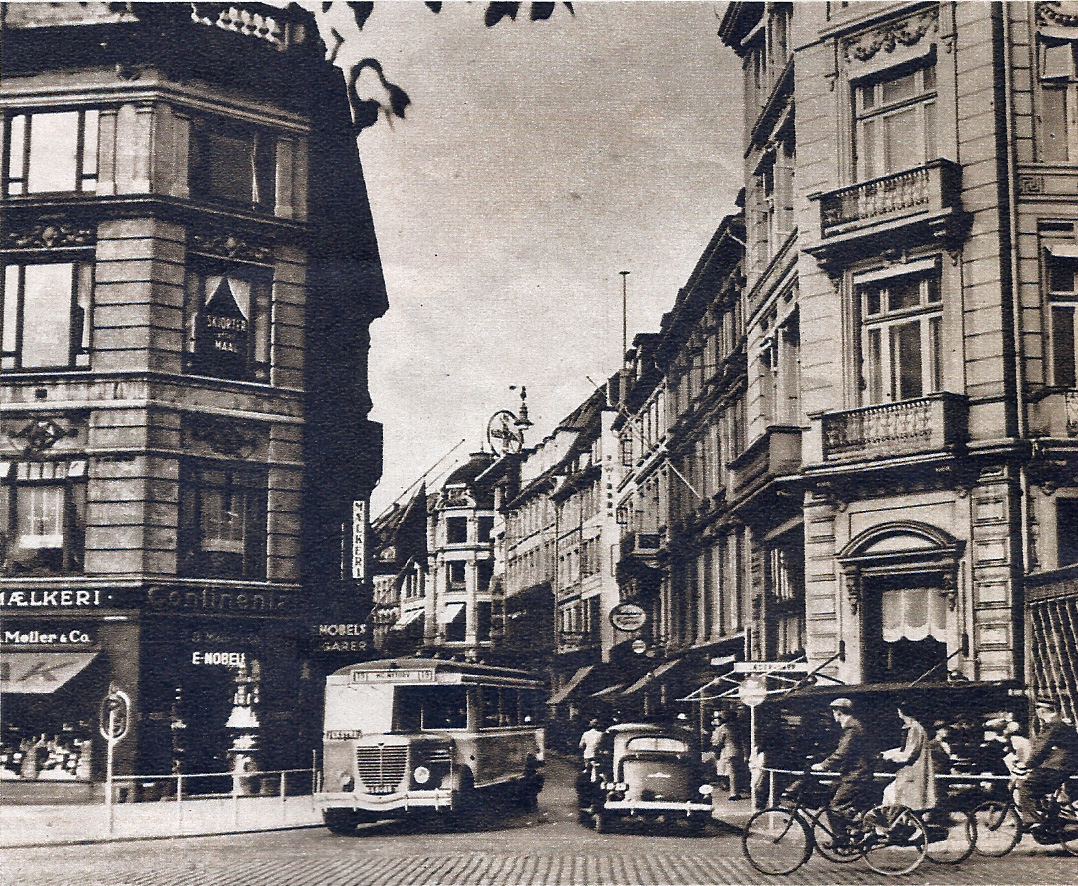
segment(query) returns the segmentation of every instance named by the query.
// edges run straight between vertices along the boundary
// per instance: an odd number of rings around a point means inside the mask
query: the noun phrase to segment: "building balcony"
[[[766,481],[773,478],[798,473],[801,465],[801,427],[771,426],[749,448],[730,464],[730,485],[733,496],[737,497],[761,481]]]
[[[826,414],[821,417],[824,461],[830,462],[899,457],[908,455],[952,450],[966,441],[967,432],[968,402],[964,396],[944,392],[912,400]]]
[[[806,248],[824,264],[836,266],[872,251],[892,247],[898,234],[905,245],[941,240],[952,244],[964,236],[967,219],[961,208],[961,166],[948,160],[936,159],[923,166],[877,178],[851,186],[809,196],[820,203],[820,242]]]

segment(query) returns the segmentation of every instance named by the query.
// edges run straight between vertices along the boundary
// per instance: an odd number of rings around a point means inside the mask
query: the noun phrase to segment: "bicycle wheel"
[[[860,845],[861,854],[870,868],[877,873],[889,876],[896,876],[910,873],[918,867],[926,856],[928,839],[925,826],[914,811],[904,806],[876,806],[865,815],[862,823],[863,835]]]
[[[1057,822],[1061,846],[1071,855],[1078,856],[1078,816],[1073,805],[1060,811]]]
[[[808,858],[812,851],[811,832],[800,816],[785,808],[773,807],[755,813],[746,824],[742,834],[742,848],[746,857],[755,869],[763,874],[774,875],[789,874],[801,866]]]
[[[928,839],[926,854],[930,861],[940,864],[957,864],[967,859],[973,853],[977,835],[975,820],[971,814],[964,810],[945,811],[933,810],[922,818],[926,828]]]
[[[816,812],[812,819],[812,835],[815,848],[826,859],[835,863],[847,863],[860,858],[860,853],[856,845],[848,837],[844,843],[839,841],[837,846],[836,841],[839,835],[826,808]]]
[[[972,813],[974,820],[976,838],[973,849],[979,854],[992,857],[1002,857],[1009,853],[1019,842],[1022,832],[1021,821],[1013,805],[1002,800],[988,800],[975,807]]]

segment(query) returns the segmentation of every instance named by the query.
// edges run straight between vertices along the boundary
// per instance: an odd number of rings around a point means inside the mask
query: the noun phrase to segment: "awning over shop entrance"
[[[630,696],[642,690],[651,684],[657,682],[661,682],[663,676],[684,662],[683,658],[677,658],[662,663],[641,677],[622,692],[622,696]]]
[[[454,603],[446,604],[443,615],[443,624],[448,625],[454,623],[463,613],[465,609],[465,603]]]
[[[568,681],[548,700],[547,704],[552,705],[562,704],[580,685],[589,674],[595,669],[596,665],[588,665],[579,668]]]
[[[2,652],[0,656],[0,691],[8,693],[29,694],[46,694],[54,692],[86,668],[97,656],[97,652]]]
[[[607,687],[591,694],[591,698],[598,698],[602,699],[609,698],[617,694],[625,687],[625,683],[619,683]]]
[[[393,627],[396,629],[401,629],[413,623],[424,614],[424,610],[421,608],[403,614]]]

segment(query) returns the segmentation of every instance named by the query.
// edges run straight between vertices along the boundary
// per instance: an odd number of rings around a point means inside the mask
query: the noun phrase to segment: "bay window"
[[[8,118],[4,143],[4,194],[12,196],[56,192],[96,192],[98,173],[98,135],[99,115],[96,109],[16,114]]]
[[[58,575],[82,572],[83,566],[86,493],[84,460],[69,462],[29,462],[0,464],[0,576]]]
[[[185,339],[185,369],[195,374],[224,378],[269,382],[270,372],[271,320],[271,270],[253,266],[205,263],[189,269],[186,284],[184,315]]]
[[[51,369],[89,366],[93,268],[90,262],[68,261],[59,263],[25,264],[4,264],[0,294],[0,369]]]
[[[934,267],[930,272],[911,274],[860,284],[858,288],[862,320],[862,355],[865,392],[870,405],[918,398],[942,389],[942,346],[941,337],[942,307],[938,271]]]
[[[179,571],[184,576],[209,578],[260,579],[265,577],[267,522],[267,479],[264,470],[247,467],[234,467],[206,462],[190,462],[182,465],[180,483]]]
[[[911,71],[855,85],[854,92],[856,163],[856,177],[859,182],[922,166],[938,154],[936,135],[936,66],[932,63]]]

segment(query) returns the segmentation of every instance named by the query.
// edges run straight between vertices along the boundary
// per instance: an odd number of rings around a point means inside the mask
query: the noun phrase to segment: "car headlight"
[[[700,785],[699,790],[700,794],[705,796],[713,794],[713,785],[707,783]]]
[[[429,769],[425,766],[417,766],[413,772],[413,778],[416,783],[421,785],[425,784],[429,781],[431,774]]]
[[[354,778],[350,773],[342,771],[339,775],[339,783],[342,790],[349,791],[354,787]]]

